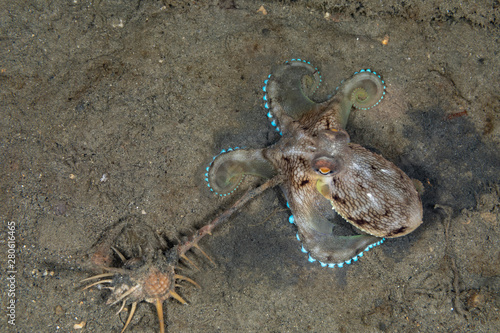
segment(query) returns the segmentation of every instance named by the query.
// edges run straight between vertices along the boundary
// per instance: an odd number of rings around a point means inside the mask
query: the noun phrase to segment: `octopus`
[[[423,211],[420,197],[412,180],[397,166],[380,155],[350,141],[350,137],[345,128],[352,109],[367,110],[379,105],[385,94],[385,84],[380,75],[370,69],[362,70],[342,82],[333,96],[320,103],[313,101],[310,97],[322,81],[319,71],[309,62],[299,59],[294,59],[276,67],[264,82],[264,105],[269,119],[281,136],[277,142],[268,147],[260,149],[241,149],[237,147],[224,150],[212,160],[205,176],[210,190],[221,196],[226,196],[234,192],[247,174],[270,179],[278,175],[284,179],[280,185],[292,214],[288,220],[297,227],[297,239],[302,242],[302,252],[307,253],[310,262],[318,261],[323,267],[341,267],[356,261],[368,250],[390,238],[404,236],[416,229],[422,222]],[[338,215],[354,227],[355,233],[346,235],[336,221]]]

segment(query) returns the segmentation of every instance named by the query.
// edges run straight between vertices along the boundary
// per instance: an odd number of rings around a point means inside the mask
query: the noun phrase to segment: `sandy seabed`
[[[230,1],[53,1],[17,2],[0,1],[0,167],[1,268],[1,325],[6,332],[120,332],[128,314],[105,304],[108,291],[95,288],[83,291],[79,281],[93,274],[88,260],[99,237],[119,221],[130,219],[132,229],[145,227],[172,243],[216,217],[244,192],[222,199],[211,194],[203,179],[206,166],[223,147],[264,147],[278,140],[262,106],[262,85],[273,65],[292,58],[307,58],[322,70],[323,84],[314,99],[324,100],[342,80],[363,67],[381,72],[387,85],[387,96],[377,109],[353,112],[347,129],[352,141],[379,152],[423,184],[424,224],[414,232],[369,251],[360,261],[341,269],[328,269],[307,261],[295,236],[295,226],[287,222],[289,214],[280,190],[268,190],[200,244],[216,263],[216,268],[196,253],[190,255],[201,270],[184,266],[183,273],[200,283],[201,289],[186,286],[178,292],[190,302],[186,307],[171,299],[164,304],[167,332],[500,332],[500,217],[500,129],[500,36],[498,3],[492,1],[435,3],[416,1],[412,6],[399,1],[337,1],[278,2]],[[129,332],[157,332],[159,325],[154,306],[141,302],[130,325]],[[15,326],[8,323],[12,299],[15,303]],[[15,238],[15,263],[7,261]]]

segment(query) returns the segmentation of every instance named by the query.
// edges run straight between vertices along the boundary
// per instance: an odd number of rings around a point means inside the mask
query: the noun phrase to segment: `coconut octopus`
[[[307,253],[311,262],[317,261],[324,267],[340,267],[358,260],[364,252],[390,238],[403,236],[415,230],[422,222],[423,213],[421,200],[412,180],[395,165],[381,156],[351,142],[345,127],[352,109],[366,110],[378,105],[385,95],[385,83],[377,73],[369,69],[359,71],[341,83],[334,95],[325,102],[317,103],[309,98],[319,85],[322,79],[318,70],[308,62],[300,59],[293,59],[277,67],[265,81],[263,98],[268,117],[281,135],[280,140],[267,148],[257,149],[230,148],[215,156],[205,175],[209,189],[221,196],[229,195],[238,187],[246,174],[268,178],[278,175],[284,178],[281,186],[292,214],[288,220],[298,228],[297,239],[302,242],[302,252]],[[355,235],[340,234],[333,218],[338,213],[360,233]],[[325,209],[325,203],[330,204],[332,209]]]

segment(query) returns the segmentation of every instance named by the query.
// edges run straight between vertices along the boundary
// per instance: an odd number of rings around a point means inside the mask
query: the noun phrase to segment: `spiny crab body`
[[[157,237],[151,237],[151,229],[146,237],[139,237],[140,247],[139,254],[127,260],[123,254],[112,245],[125,228],[131,226],[127,223],[120,223],[116,226],[112,227],[96,245],[96,250],[91,259],[92,266],[101,269],[104,273],[92,276],[81,281],[82,282],[97,280],[84,288],[84,290],[97,285],[104,285],[112,291],[106,303],[110,305],[121,303],[119,314],[127,304],[131,306],[127,320],[121,333],[125,331],[132,319],[138,304],[144,301],[155,305],[157,311],[161,333],[165,332],[163,316],[163,302],[172,297],[183,304],[187,303],[174,289],[179,286],[176,282],[183,280],[199,287],[197,283],[189,278],[175,273],[181,259],[198,268],[185,254],[194,247],[199,251],[215,265],[211,259],[198,245],[199,241],[206,235],[210,235],[213,229],[227,220],[250,200],[267,189],[279,185],[283,181],[282,177],[277,176],[257,188],[250,190],[244,195],[231,207],[211,222],[198,230],[191,236],[179,244],[165,251],[166,243]],[[120,268],[111,267],[113,252],[120,257],[122,264]]]
[[[124,225],[111,231],[105,239],[97,245],[97,250],[91,258],[91,262],[106,272],[82,280],[82,282],[97,280],[84,288],[84,290],[97,285],[105,285],[105,289],[110,289],[111,293],[105,304],[112,305],[121,304],[118,313],[122,311],[124,307],[130,305],[130,311],[126,322],[121,332],[123,333],[131,322],[137,306],[142,301],[153,304],[156,308],[160,325],[160,333],[165,332],[163,316],[163,303],[172,297],[184,305],[188,303],[174,290],[181,285],[175,283],[184,280],[198,287],[200,286],[190,278],[177,274],[175,270],[181,258],[194,265],[184,254],[193,247],[197,248],[211,260],[199,247],[197,243],[209,230],[203,229],[181,244],[165,251],[161,250],[155,250],[150,242],[146,244],[142,255],[127,260],[123,254],[109,244],[115,240],[119,233],[123,230]],[[113,254],[109,249],[113,249],[122,261],[122,267],[118,268],[103,265],[103,263],[111,264],[112,260],[108,257]],[[155,247],[159,246],[159,242],[154,242]]]

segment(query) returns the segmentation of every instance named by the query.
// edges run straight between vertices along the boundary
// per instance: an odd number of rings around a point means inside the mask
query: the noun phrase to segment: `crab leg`
[[[163,314],[162,301],[158,298],[156,298],[156,308],[160,325],[160,333],[165,333],[164,323]]]
[[[122,333],[124,332],[130,323],[135,312],[137,304],[137,302],[133,302],[131,308],[130,313],[128,317],[124,327],[121,332]]]

